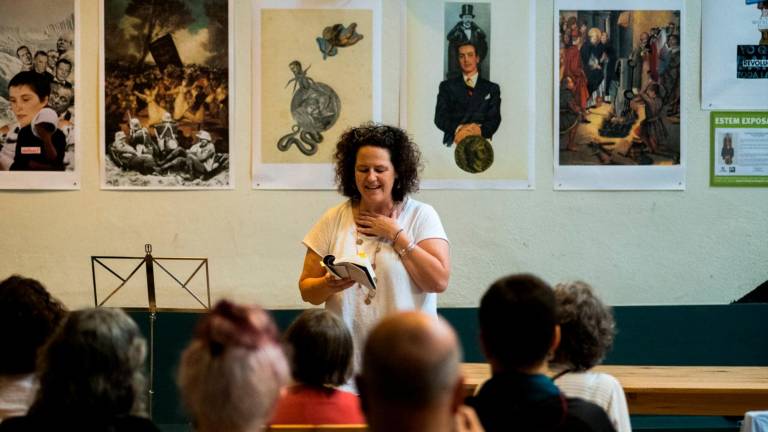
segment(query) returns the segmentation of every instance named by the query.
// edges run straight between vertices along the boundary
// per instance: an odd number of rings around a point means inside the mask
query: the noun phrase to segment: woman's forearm
[[[450,275],[450,267],[448,256],[447,243],[440,239],[429,239],[413,245],[412,249],[408,250],[412,240],[406,236],[401,236],[394,246],[397,253],[401,256],[401,260],[409,275],[420,289],[424,292],[432,292],[439,293],[444,292],[447,288]]]
[[[437,258],[431,255],[423,249],[417,246],[410,254],[402,259],[407,271],[418,287],[424,292],[429,292],[442,293],[447,289],[449,278],[449,270],[444,267]]]
[[[299,283],[299,288],[303,300],[314,305],[319,305],[323,303],[335,292],[326,282],[326,277],[308,277],[303,279]]]

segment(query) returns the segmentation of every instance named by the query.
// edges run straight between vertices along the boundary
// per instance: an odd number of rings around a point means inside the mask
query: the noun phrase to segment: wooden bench
[[[363,425],[271,425],[266,428],[266,432],[309,432],[313,431],[330,432],[367,432],[368,430],[367,425],[361,424]]]
[[[600,365],[593,370],[610,374],[617,378],[624,389],[631,414],[680,415],[743,416],[746,411],[768,409],[768,367],[669,366],[634,366]],[[490,366],[485,363],[464,363],[461,368],[465,378],[465,390],[468,395],[474,394],[479,385],[490,377]]]

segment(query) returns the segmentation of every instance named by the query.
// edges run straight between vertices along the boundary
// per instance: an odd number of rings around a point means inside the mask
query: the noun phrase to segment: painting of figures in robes
[[[103,85],[102,188],[229,188],[233,187],[230,135],[230,86],[231,66],[229,13],[231,6],[227,0],[104,0],[103,31]]]
[[[642,2],[619,2],[611,5],[611,10],[590,8],[594,2],[560,1],[556,13],[556,47],[555,136],[556,178],[562,167],[608,167],[611,173],[585,170],[580,175],[580,181],[587,181],[590,171],[597,174],[593,188],[680,188],[682,179],[667,181],[656,176],[664,170],[643,170],[642,167],[673,167],[667,171],[681,173],[682,144],[681,135],[681,100],[682,36],[681,9],[672,2],[665,5]],[[635,170],[628,176],[636,182],[634,186],[622,183],[622,167],[631,167]],[[564,184],[556,179],[556,185]]]

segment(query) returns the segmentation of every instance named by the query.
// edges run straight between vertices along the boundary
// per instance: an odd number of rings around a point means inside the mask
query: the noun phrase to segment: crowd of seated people
[[[264,309],[223,300],[201,318],[191,341],[182,354],[177,376],[183,402],[196,431],[262,432],[270,424],[365,424],[369,431],[624,431],[629,427],[624,396],[615,381],[586,371],[599,362],[612,341],[614,326],[611,314],[585,283],[560,284],[554,290],[535,275],[510,275],[495,282],[482,297],[479,308],[480,340],[493,374],[474,396],[465,399],[465,386],[461,371],[462,351],[455,330],[444,320],[416,311],[406,311],[383,317],[370,333],[363,348],[362,364],[351,387],[353,342],[345,323],[330,311],[312,308],[301,314],[280,339],[276,324]],[[122,310],[107,308],[85,309],[67,313],[37,282],[15,276],[0,283],[1,330],[10,334],[19,328],[36,329],[10,339],[14,356],[0,358],[0,432],[57,429],[99,431],[153,431],[158,429],[146,416],[144,366],[147,346],[137,326]],[[356,388],[359,396],[337,387]],[[36,347],[43,346],[35,362]],[[550,370],[561,372],[551,379]]]
[[[4,419],[0,425],[0,432],[60,430],[107,431],[160,431],[146,416],[144,400],[145,396],[144,361],[146,354],[146,343],[136,323],[120,309],[96,308],[69,312],[40,350],[35,373],[39,386],[25,415],[14,416]],[[18,331],[18,328],[8,329],[2,331]],[[48,306],[41,306],[41,312]]]

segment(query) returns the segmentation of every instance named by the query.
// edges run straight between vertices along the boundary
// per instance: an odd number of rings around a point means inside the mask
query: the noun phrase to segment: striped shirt
[[[556,384],[566,396],[580,398],[590,401],[603,408],[607,413],[617,432],[632,432],[629,417],[628,408],[624,392],[618,380],[608,373],[588,372],[568,372],[555,380]]]

